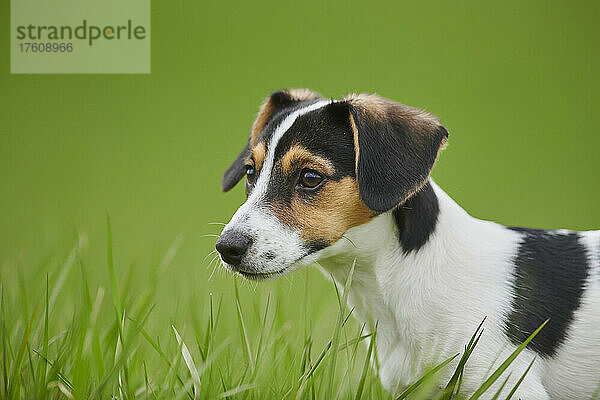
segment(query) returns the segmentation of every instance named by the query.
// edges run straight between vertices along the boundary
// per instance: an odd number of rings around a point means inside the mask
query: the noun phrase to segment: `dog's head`
[[[303,89],[276,91],[264,102],[254,123],[247,143],[231,166],[225,171],[222,181],[223,190],[228,191],[245,176],[247,200],[238,210],[224,229],[216,245],[221,257],[232,269],[251,279],[264,279],[293,270],[318,258],[318,252],[336,243],[348,229],[365,223],[379,214],[389,211],[402,204],[422,187],[427,180],[439,152],[447,140],[448,132],[435,118],[426,112],[373,95],[352,95],[340,100],[325,99],[316,93]]]

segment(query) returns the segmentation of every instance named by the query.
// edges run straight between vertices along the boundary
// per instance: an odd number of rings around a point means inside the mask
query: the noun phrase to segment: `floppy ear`
[[[250,153],[250,140],[246,144],[246,145],[238,155],[234,161],[227,169],[224,173],[222,177],[222,189],[225,193],[230,190],[243,178],[246,173],[245,162]]]
[[[350,111],[350,125],[353,131],[356,156],[356,170],[359,192],[364,203],[372,210],[379,213],[391,210],[404,202],[420,189],[426,182],[440,150],[446,143],[449,133],[433,116],[421,110],[403,105],[374,95],[360,95],[347,98]]]
[[[318,93],[306,89],[285,89],[274,92],[265,100],[261,106],[257,117],[252,126],[250,136],[245,146],[234,161],[228,168],[223,175],[222,180],[222,188],[224,192],[231,190],[244,176],[246,172],[245,167],[245,160],[251,153],[252,148],[258,143],[261,133],[269,121],[277,112],[289,107],[292,107],[300,102],[316,100],[322,97]]]

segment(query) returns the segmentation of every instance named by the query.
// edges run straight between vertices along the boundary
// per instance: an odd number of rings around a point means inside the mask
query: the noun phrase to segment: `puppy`
[[[340,100],[331,100],[305,89],[275,91],[262,105],[245,146],[222,178],[223,191],[228,191],[245,176],[247,199],[223,230],[216,247],[227,267],[249,279],[258,280],[277,277],[316,262],[341,285],[355,262],[355,271],[348,298],[360,321],[378,321],[377,348],[381,382],[392,395],[420,377],[426,369],[463,350],[465,343],[485,316],[485,332],[465,369],[462,393],[472,393],[496,367],[546,319],[551,320],[511,365],[507,388],[513,386],[534,358],[538,357],[514,397],[525,399],[588,399],[600,383],[600,231],[578,232],[563,230],[550,231],[508,227],[471,217],[431,180],[430,174],[436,159],[448,140],[448,131],[429,113],[373,95],[351,95]],[[440,385],[446,383],[453,369],[448,367],[440,377]]]

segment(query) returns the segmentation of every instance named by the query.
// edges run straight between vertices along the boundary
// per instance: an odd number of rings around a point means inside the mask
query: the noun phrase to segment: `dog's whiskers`
[[[222,264],[222,260],[220,258],[218,254],[216,255],[215,255],[211,261],[211,265],[214,265],[215,268],[217,268],[220,266],[224,266],[224,264]]]
[[[213,255],[213,256],[207,266],[207,268],[210,268],[213,264],[218,256],[219,255]]]
[[[208,278],[208,281],[211,281],[218,267],[218,266],[216,263],[213,268],[212,268]],[[213,257],[213,261],[212,259],[211,264],[216,260]]]
[[[210,281],[214,275],[217,270],[223,270],[225,269],[225,265],[221,259],[220,258],[218,254],[213,257],[213,258],[209,264],[208,269],[212,269],[208,279]]]
[[[204,263],[209,256],[210,258],[210,256],[215,254],[218,251],[215,249],[210,252],[204,257],[202,262]]]

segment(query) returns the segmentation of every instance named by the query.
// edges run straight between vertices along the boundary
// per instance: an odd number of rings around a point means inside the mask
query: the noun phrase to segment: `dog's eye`
[[[250,182],[253,181],[253,180],[255,176],[255,169],[253,165],[246,165],[245,168],[246,168],[246,172],[247,178]]]
[[[313,170],[308,169],[304,169],[300,174],[299,185],[304,188],[314,188],[318,186],[325,178],[319,173]]]

